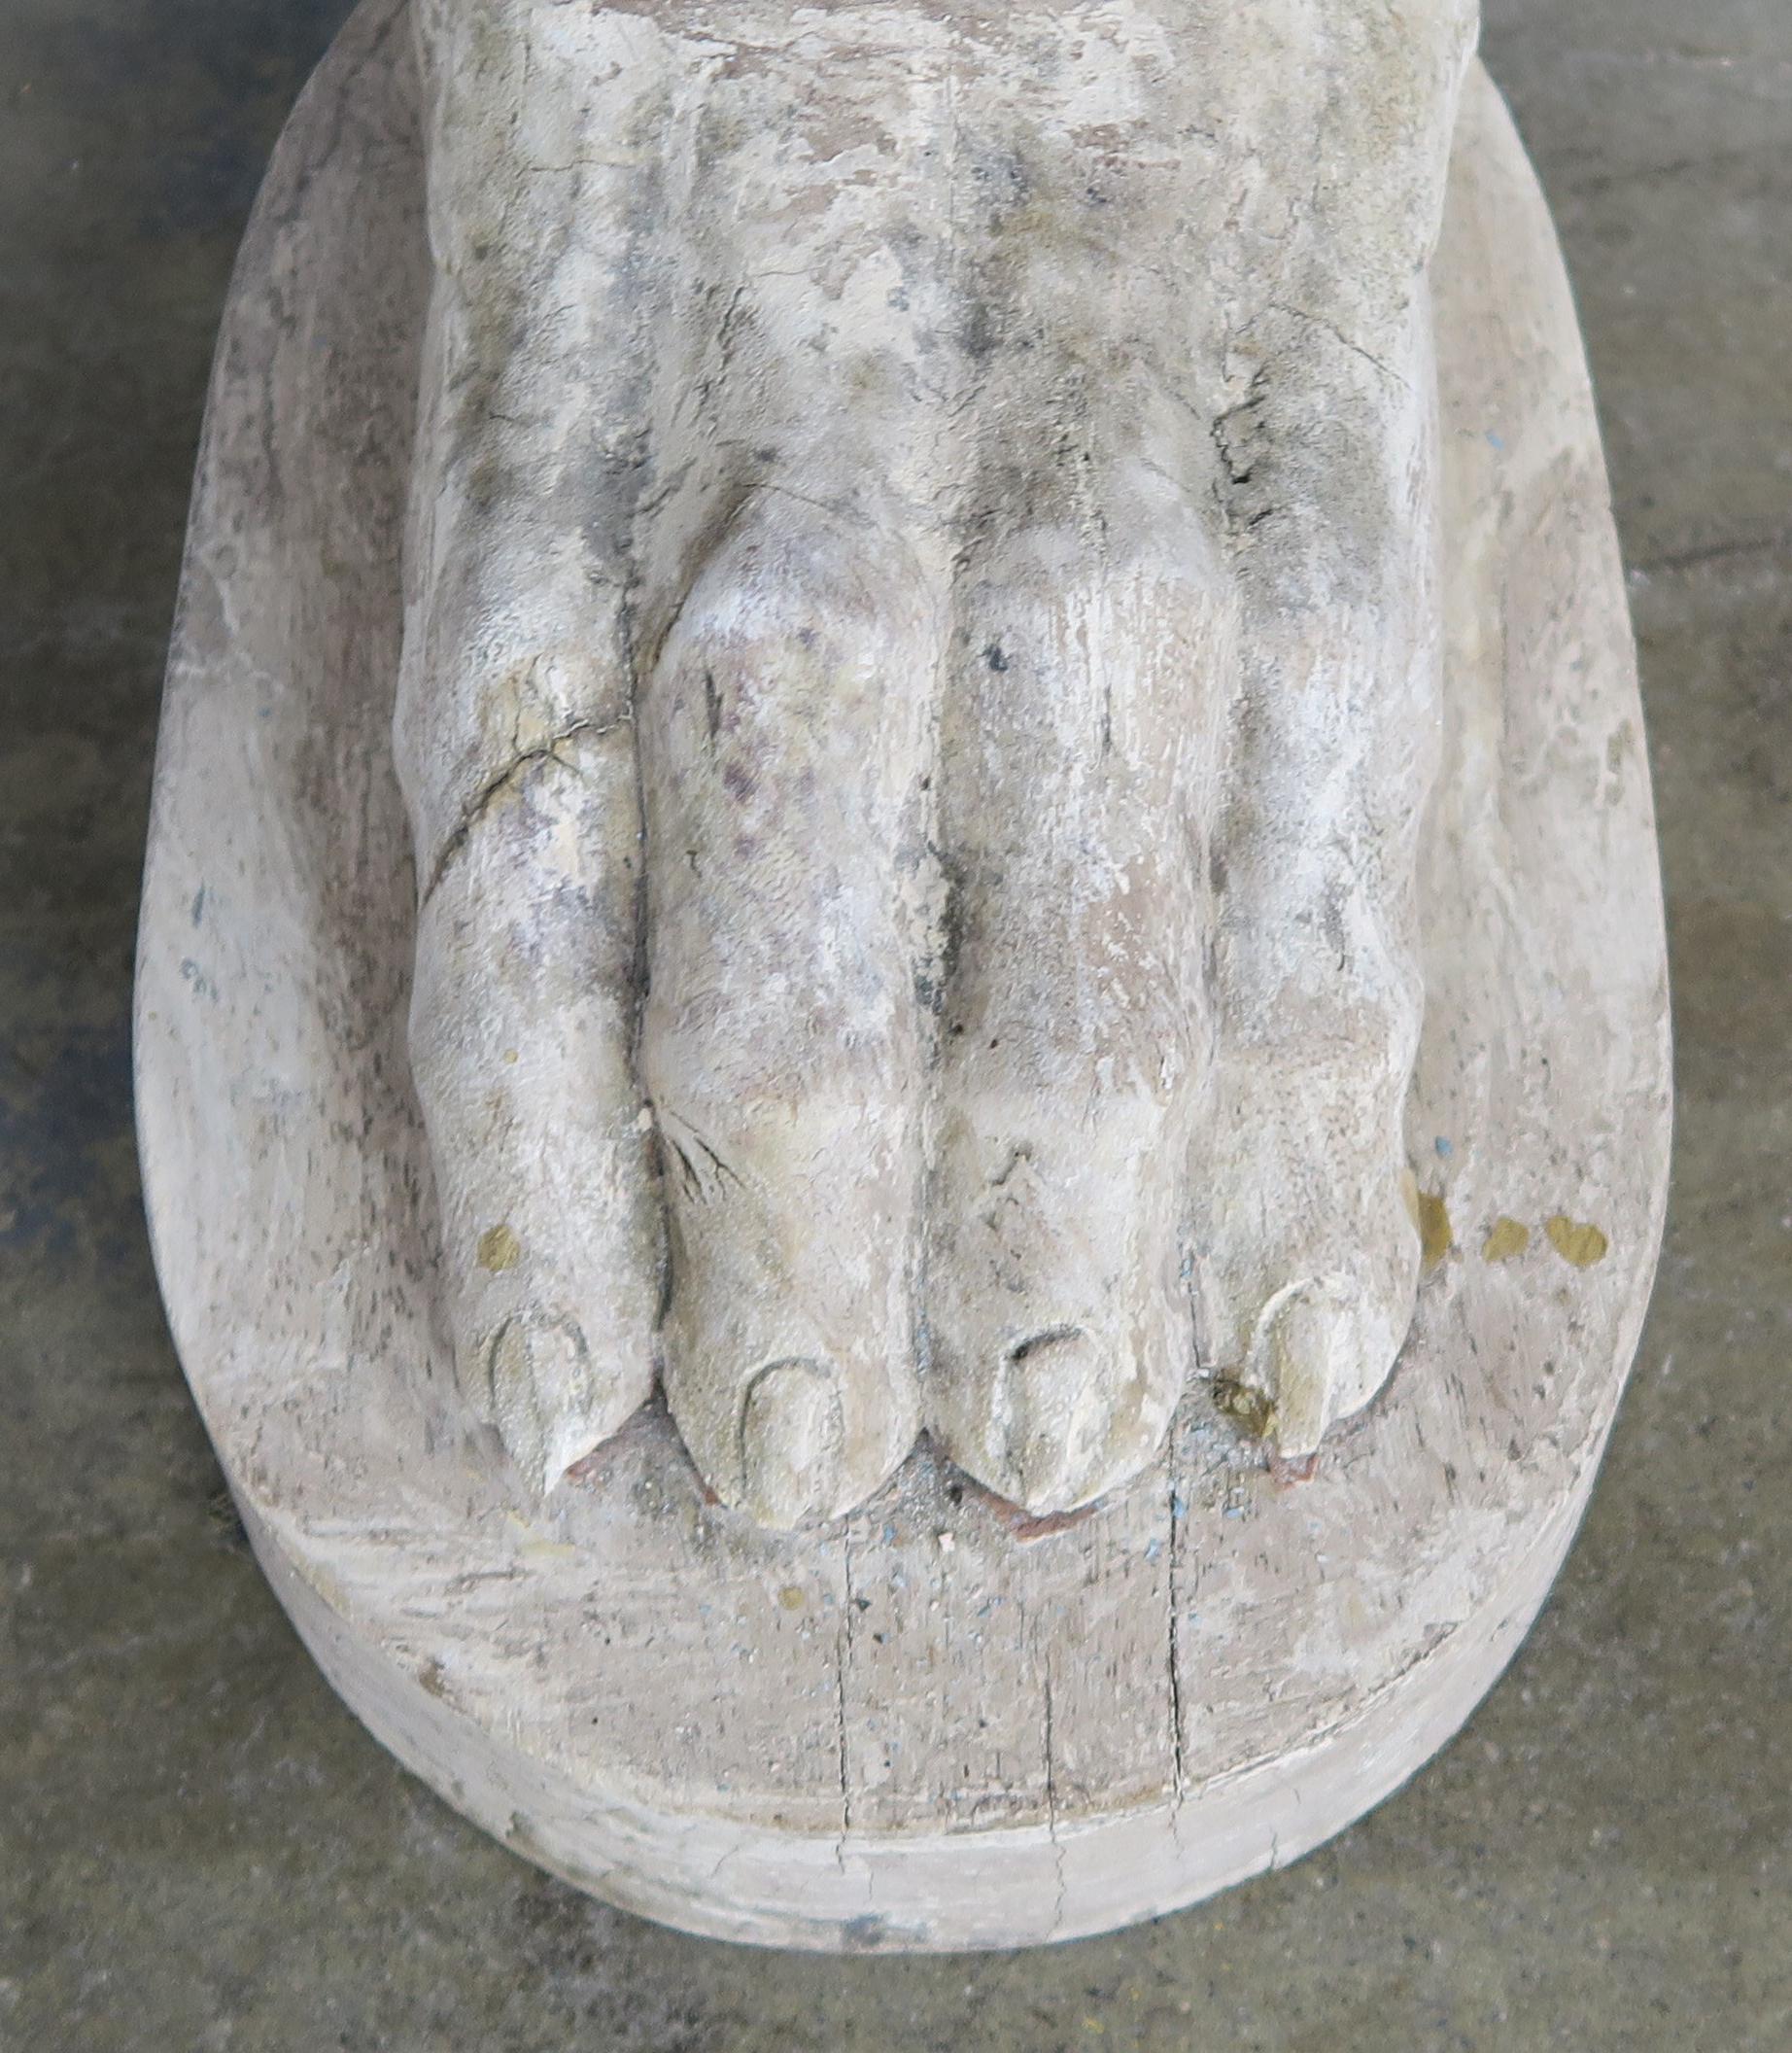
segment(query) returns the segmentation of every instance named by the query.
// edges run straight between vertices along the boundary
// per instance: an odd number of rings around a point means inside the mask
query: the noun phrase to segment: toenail
[[[1330,1394],[1338,1385],[1341,1351],[1348,1342],[1349,1311],[1332,1297],[1318,1292],[1302,1292],[1292,1297],[1274,1316],[1267,1333],[1269,1384],[1274,1396],[1272,1430],[1279,1451],[1286,1456],[1300,1456],[1315,1450],[1327,1425]]]
[[[1079,1493],[1081,1481],[1102,1459],[1117,1417],[1116,1397],[1106,1374],[1103,1353],[1083,1327],[1066,1325],[1042,1329],[1008,1349],[1002,1377],[1006,1398],[1008,1465],[1028,1510],[1063,1510]]]
[[[545,1495],[571,1462],[589,1450],[589,1437],[580,1430],[589,1410],[591,1373],[587,1344],[581,1326],[569,1316],[554,1312],[526,1312],[504,1322],[494,1335],[485,1356],[491,1416],[515,1463],[537,1491]]]
[[[763,1524],[787,1529],[812,1518],[835,1515],[844,1481],[844,1424],[837,1379],[830,1367],[810,1359],[796,1358],[774,1363],[758,1371],[747,1385],[741,1414],[740,1444],[744,1507]]]

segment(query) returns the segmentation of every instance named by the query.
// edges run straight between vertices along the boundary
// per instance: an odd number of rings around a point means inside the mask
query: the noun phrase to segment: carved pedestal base
[[[381,1740],[455,1805],[531,1859],[616,1903],[702,1933],[826,1949],[996,1947],[1073,1936],[1176,1907],[1311,1848],[1389,1793],[1456,1730],[1524,1637],[1576,1529],[1637,1340],[1659,1239],[1670,1122],[1666,972],[1648,780],[1619,566],[1581,346],[1545,209],[1499,100],[1480,73],[1469,83],[1435,282],[1445,411],[1449,648],[1445,755],[1423,859],[1427,1026],[1407,1121],[1429,1255],[1415,1330],[1381,1398],[1329,1439],[1310,1479],[1278,1475],[1207,1382],[1191,1386],[1157,1466],[1086,1514],[1029,1523],[920,1449],[868,1508],[818,1533],[772,1534],[708,1500],[666,1416],[650,1407],[541,1510],[523,1508],[460,1412],[433,1305],[433,1198],[404,1050],[415,889],[389,736],[400,637],[399,554],[427,265],[414,78],[401,11],[368,0],[307,92],[279,150],[244,251],[221,344],[161,743],[139,977],[139,1116],[158,1263],[182,1357],[266,1573],[330,1681]]]

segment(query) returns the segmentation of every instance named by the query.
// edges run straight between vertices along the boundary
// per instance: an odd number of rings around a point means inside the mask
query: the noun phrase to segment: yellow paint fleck
[[[514,1268],[521,1259],[521,1245],[518,1236],[508,1224],[499,1224],[483,1234],[478,1243],[477,1258],[480,1267],[490,1272],[499,1273]]]
[[[515,1065],[520,1060],[519,1051],[511,1049],[504,1052],[502,1060],[506,1064]]]
[[[1577,1269],[1590,1269],[1604,1259],[1609,1249],[1609,1239],[1598,1226],[1588,1223],[1577,1223],[1559,1213],[1546,1222],[1544,1231],[1553,1247],[1562,1258]]]
[[[1482,1251],[1483,1259],[1489,1263],[1504,1263],[1522,1256],[1528,1251],[1532,1238],[1530,1229],[1522,1223],[1503,1215],[1497,1220],[1487,1235]]]
[[[1420,1192],[1418,1200],[1423,1268],[1429,1272],[1435,1270],[1444,1262],[1455,1246],[1453,1228],[1443,1195]]]
[[[793,1612],[803,1609],[806,1604],[805,1592],[799,1585],[789,1584],[782,1587],[779,1593],[778,1601],[783,1608]]]

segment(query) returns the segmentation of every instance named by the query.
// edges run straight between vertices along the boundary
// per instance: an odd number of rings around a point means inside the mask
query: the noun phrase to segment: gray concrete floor
[[[1654,1312],[1589,1523],[1547,1613],[1508,1677],[1442,1757],[1361,1827],[1298,1866],[1155,1926],[1041,1955],[928,1961],[777,1957],[685,1939],[595,1905],[512,1860],[395,1767],[323,1686],[245,1552],[165,1335],[147,1254],[130,1130],[127,1016],[133,921],[159,680],[208,354],[236,237],[282,114],[347,0],[9,0],[0,23],[0,2048],[544,2052],[548,2049],[1235,2049],[1676,2048],[1707,2053],[1792,2048],[1792,6],[1770,0],[1490,0],[1487,45],[1558,208],[1601,390],[1652,724],[1676,977],[1680,1127],[1671,1228]]]

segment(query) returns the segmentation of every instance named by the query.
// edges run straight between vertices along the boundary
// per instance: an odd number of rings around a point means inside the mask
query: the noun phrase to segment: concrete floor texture
[[[328,1692],[247,1553],[167,1339],[150,1265],[131,1136],[127,1022],[135,908],[158,691],[209,353],[236,240],[278,124],[347,0],[8,0],[0,18],[0,2045],[9,2053],[346,2053],[655,2049],[653,2053],[1229,2048],[1293,2053],[1552,2047],[1786,2053],[1792,2034],[1792,4],[1775,0],[1489,0],[1486,45],[1556,207],[1590,338],[1642,654],[1676,976],[1678,1138],[1669,1236],[1650,1322],[1587,1526],[1536,1632],[1462,1736],[1401,1793],[1319,1855],[1185,1914],[1101,1940],[1014,1957],[817,1959],[694,1941],[603,1908],[514,1860],[398,1769]]]

